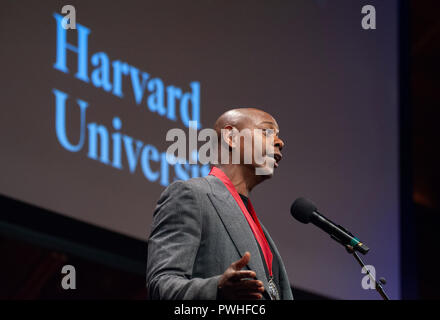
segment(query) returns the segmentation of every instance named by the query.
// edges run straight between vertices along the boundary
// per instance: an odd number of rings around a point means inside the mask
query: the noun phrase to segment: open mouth
[[[277,168],[282,158],[282,155],[277,153],[269,155],[268,156],[274,159],[275,160],[274,167]]]

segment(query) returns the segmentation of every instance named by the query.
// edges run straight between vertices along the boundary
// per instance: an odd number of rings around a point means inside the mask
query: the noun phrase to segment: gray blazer
[[[208,176],[201,178],[195,178],[185,181],[177,181],[169,185],[164,191],[159,199],[154,213],[150,236],[148,242],[148,253],[146,279],[150,299],[207,300],[213,300],[217,298],[217,286],[220,277],[232,262],[239,260],[247,250],[251,253],[251,258],[247,268],[255,271],[258,279],[264,283],[266,289],[268,285],[264,266],[255,238],[247,221],[238,205],[221,180],[214,176]],[[279,288],[281,299],[293,299],[290,285],[286,271],[279,253],[267,230],[261,225],[274,255],[279,261],[280,288]],[[270,299],[266,291],[262,298]]]

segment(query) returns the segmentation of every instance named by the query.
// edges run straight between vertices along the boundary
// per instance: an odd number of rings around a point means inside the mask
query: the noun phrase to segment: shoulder
[[[209,181],[209,176],[205,177],[192,178],[187,180],[177,180],[170,184],[164,191],[164,193],[171,193],[190,192],[196,195],[211,193],[211,187]]]
[[[197,202],[205,198],[207,194],[212,192],[212,191],[209,181],[209,177],[200,177],[196,178],[192,178],[187,180],[177,180],[173,182],[165,188],[156,204],[161,205],[167,202],[181,202],[183,201],[188,202],[195,201]]]

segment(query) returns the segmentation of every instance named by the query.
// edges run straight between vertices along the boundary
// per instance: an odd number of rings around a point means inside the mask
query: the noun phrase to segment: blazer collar
[[[207,176],[206,178],[211,187],[211,192],[207,194],[211,201],[226,229],[240,256],[243,256],[246,251],[250,252],[251,256],[248,268],[256,272],[257,278],[263,282],[265,288],[268,288],[268,281],[263,263],[263,260],[259,251],[257,242],[247,221],[240,208],[228,190],[224,185],[221,180],[214,176]]]

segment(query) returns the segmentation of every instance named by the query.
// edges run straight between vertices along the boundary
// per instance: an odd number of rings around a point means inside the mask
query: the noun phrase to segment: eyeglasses
[[[263,134],[267,137],[272,138],[273,136],[273,138],[278,134],[278,130],[276,130],[269,128],[257,128],[261,130],[262,130]]]

